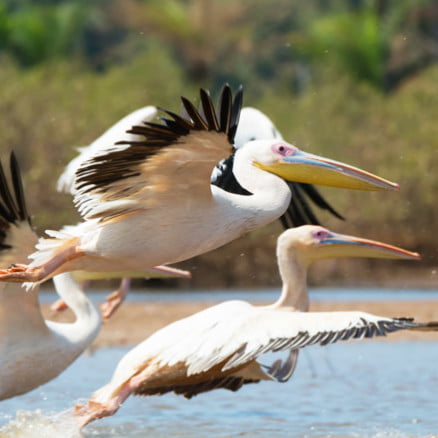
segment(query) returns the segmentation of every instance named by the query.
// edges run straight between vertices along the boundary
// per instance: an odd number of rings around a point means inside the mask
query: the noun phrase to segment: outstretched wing
[[[115,143],[123,139],[130,141],[139,141],[141,137],[131,134],[126,133],[132,126],[147,122],[153,121],[157,116],[158,111],[156,107],[152,106],[146,106],[135,111],[129,114],[120,120],[89,145],[78,149],[80,154],[70,161],[57,181],[57,191],[74,194],[74,180],[77,169],[85,162],[94,156],[103,154],[110,148],[116,148]]]
[[[427,326],[427,324],[417,323],[411,318],[387,318],[361,312],[273,312],[265,309],[259,316],[255,315],[252,324],[245,323],[252,328],[246,332],[247,339],[240,338],[241,344],[223,367],[224,371],[238,367],[256,359],[261,355],[270,352],[276,352],[288,350],[296,350],[311,345],[318,344],[322,346],[340,341],[355,339],[370,338],[376,336],[382,336],[395,331]]]
[[[143,136],[143,140],[118,142],[118,149],[108,150],[104,154],[91,158],[78,169],[75,182],[75,201],[82,215],[88,219],[93,218],[103,220],[132,211],[150,208],[170,202],[176,202],[185,197],[187,193],[201,201],[211,199],[210,179],[213,168],[221,160],[233,153],[233,141],[239,117],[242,101],[242,91],[240,87],[234,100],[228,84],[222,89],[217,112],[208,91],[200,89],[201,112],[186,98],[181,97],[184,110],[189,116],[180,116],[168,110],[161,109],[168,116],[162,118],[162,124],[149,122],[132,128],[128,133]]]
[[[25,263],[29,254],[34,251],[34,246],[37,241],[37,236],[33,232],[25,201],[19,166],[14,153],[11,153],[9,162],[10,176],[10,182],[9,184],[4,168],[0,162],[0,267],[4,267],[8,266],[12,263]]]

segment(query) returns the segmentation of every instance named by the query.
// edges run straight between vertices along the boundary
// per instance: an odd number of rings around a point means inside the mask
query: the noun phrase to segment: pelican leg
[[[67,262],[83,255],[84,255],[83,251],[75,246],[65,248],[65,250],[55,255],[48,261],[38,266],[34,266],[19,264],[14,264],[4,270],[0,270],[0,281],[13,282],[40,282],[51,277],[54,272]]]
[[[105,302],[101,306],[101,311],[103,320],[106,321],[110,318],[122,303],[125,299],[129,290],[131,282],[131,278],[123,278],[118,289],[107,296]]]
[[[127,381],[118,392],[118,394],[103,402],[91,399],[85,404],[80,404],[76,405],[74,414],[78,419],[79,427],[82,428],[91,422],[101,418],[114,415],[123,403],[134,390],[131,386],[130,381]]]

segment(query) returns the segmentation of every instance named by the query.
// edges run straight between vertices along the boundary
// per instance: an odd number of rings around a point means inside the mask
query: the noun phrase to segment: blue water
[[[106,418],[90,425],[84,431],[85,437],[235,437],[239,436],[258,437],[425,437],[438,436],[438,342],[358,342],[311,348],[302,351],[295,375],[285,384],[266,382],[255,385],[248,385],[236,393],[220,390],[200,395],[190,400],[170,394],[160,397],[139,398],[131,396],[114,417]],[[84,355],[62,375],[43,387],[23,396],[2,402],[0,406],[0,423],[4,424],[14,417],[17,410],[33,411],[39,409],[46,413],[63,410],[72,406],[80,399],[84,399],[108,380],[117,361],[127,352],[127,348],[100,349],[91,355]]]
[[[387,438],[438,437],[438,333],[436,342],[403,341],[393,342],[357,341],[321,347],[316,346],[301,350],[296,371],[292,379],[284,384],[269,382],[246,386],[236,393],[220,390],[200,395],[190,400],[170,394],[160,397],[130,397],[116,415],[90,424],[83,432],[84,437],[221,437],[344,437]],[[7,434],[0,430],[0,437],[61,437],[80,436],[61,433],[47,434],[31,424],[33,419],[47,416],[72,407],[108,381],[116,364],[130,348],[110,348],[83,355],[59,377],[46,385],[20,397],[0,402],[0,426],[4,426],[16,417],[18,411],[25,410],[25,415],[18,413],[20,433]],[[330,300],[403,299],[427,299],[438,300],[438,291],[409,291],[375,290],[351,291],[328,289],[318,289],[311,292],[312,300]],[[235,298],[253,299],[259,301],[272,301],[279,292],[275,291],[253,292],[209,292],[188,294],[191,299],[204,299],[210,301]],[[187,300],[187,293],[162,292],[137,295],[131,294],[131,300],[144,299]],[[27,425],[31,432],[25,435],[21,433]],[[101,295],[95,294],[94,299],[101,299]],[[264,359],[270,364],[272,356]],[[54,295],[46,295],[51,302]]]
[[[200,290],[196,291],[176,290],[153,290],[145,292],[134,291],[129,294],[127,300],[132,302],[147,301],[174,301],[188,302],[195,301],[216,302],[234,299],[241,299],[256,302],[273,302],[278,298],[279,292],[279,288],[273,289],[249,290],[239,289],[241,290]],[[387,301],[396,300],[400,301],[423,300],[438,300],[438,289],[427,290],[423,289],[381,289],[359,288],[311,288],[309,292],[311,301]],[[56,292],[45,292],[40,294],[40,300],[44,303],[52,303]],[[91,297],[94,302],[101,302],[103,297],[108,291],[103,292],[87,292],[87,295]]]

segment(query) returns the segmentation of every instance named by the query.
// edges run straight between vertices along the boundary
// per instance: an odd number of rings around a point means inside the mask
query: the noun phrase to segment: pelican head
[[[239,121],[234,140],[234,144],[236,148],[241,148],[246,142],[262,139],[276,139],[280,141],[284,140],[282,136],[268,116],[256,108],[248,107],[243,107],[240,113]]]
[[[360,169],[340,162],[302,151],[296,147],[284,141],[272,140],[257,140],[249,142],[236,151],[236,158],[241,154],[249,154],[253,165],[258,168],[276,175],[288,181],[362,190],[399,190],[399,185]]]
[[[306,225],[297,228],[289,229],[282,233],[278,239],[278,251],[293,251],[299,254],[310,262],[318,259],[327,258],[350,257],[362,257],[396,259],[415,260],[422,259],[418,253],[405,250],[401,248],[377,241],[346,235],[335,233],[321,226]]]

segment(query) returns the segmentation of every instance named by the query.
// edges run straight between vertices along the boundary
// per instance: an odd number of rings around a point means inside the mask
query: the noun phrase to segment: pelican
[[[116,143],[124,138],[128,141],[138,141],[142,138],[136,134],[125,133],[133,126],[152,121],[157,118],[158,110],[155,106],[146,106],[131,113],[120,120],[89,146],[80,149],[80,154],[69,163],[59,178],[57,185],[58,191],[65,191],[74,195],[74,181],[76,172],[84,162],[108,149],[108,144],[113,148],[122,147]],[[307,224],[321,224],[308,204],[307,198],[321,208],[329,211],[339,218],[344,219],[324,199],[313,185],[290,182],[288,184],[292,194],[290,205],[286,211],[280,218],[285,228]],[[284,140],[281,134],[267,116],[258,109],[250,107],[244,107],[241,111],[234,142],[234,146],[237,150],[250,141],[271,139]],[[109,319],[126,297],[130,284],[130,279],[126,277],[129,273],[111,273],[112,277],[124,276],[118,289],[109,295],[101,307],[103,320]],[[138,271],[130,274],[135,277],[144,276],[155,277],[167,274],[163,266],[161,270]],[[105,274],[92,273],[88,274],[81,272],[80,278],[88,277],[92,279],[105,278]],[[187,272],[178,270],[172,271],[167,267],[169,276],[190,276]],[[66,305],[59,299],[51,308],[55,310],[63,309]]]
[[[53,278],[57,292],[66,302],[76,316],[76,322],[66,324],[43,320],[37,293],[26,293],[18,283],[0,283],[0,400],[10,398],[27,392],[49,381],[57,376],[65,369],[88,347],[98,334],[101,325],[100,314],[69,274],[65,273]],[[12,181],[12,189],[8,185],[3,168],[0,162],[0,263],[8,264],[12,261],[25,261],[29,253],[33,251],[37,238],[32,229],[27,211],[18,167],[15,157],[11,153],[10,166]]]
[[[133,126],[152,121],[157,117],[158,112],[157,108],[153,106],[147,106],[136,110],[120,120],[106,131],[88,146],[79,148],[79,155],[70,161],[58,179],[57,184],[57,191],[75,195],[74,184],[75,173],[84,162],[110,148],[114,150],[118,147],[116,142],[124,138],[130,141],[137,141],[141,138],[134,134],[125,133]],[[114,271],[103,274],[99,272],[76,271],[73,278],[77,281],[82,281],[124,277],[121,282],[119,288],[107,296],[105,302],[101,305],[102,319],[108,320],[124,300],[129,289],[130,283],[130,278],[168,278],[172,277],[191,278],[191,272],[167,266],[156,266],[156,267],[126,272]],[[58,311],[67,308],[66,303],[61,298],[51,306],[52,310]],[[61,232],[68,231],[74,227],[64,227]]]
[[[437,330],[438,323],[416,323],[410,318],[388,318],[358,311],[326,312],[307,312],[309,304],[306,279],[308,267],[315,260],[330,257],[365,257],[407,259],[419,259],[419,254],[375,241],[334,233],[320,226],[309,225],[287,230],[280,235],[277,244],[277,256],[279,269],[283,284],[281,295],[275,303],[265,306],[256,306],[244,301],[227,301],[175,322],[156,332],[125,355],[118,364],[110,382],[95,392],[86,405],[76,405],[76,414],[82,427],[95,419],[114,414],[130,394],[141,395],[160,395],[171,391],[189,398],[200,393],[219,388],[235,391],[247,383],[256,383],[262,380],[287,381],[293,373],[299,349],[312,344],[324,345],[345,340],[381,336],[393,331],[414,328]],[[277,361],[267,368],[256,360],[266,352],[290,351],[286,362]]]
[[[149,122],[142,126],[133,127],[129,133],[143,136],[143,141],[121,141],[125,148],[110,149],[104,154],[93,157],[77,170],[75,183],[75,201],[85,220],[71,232],[46,231],[51,238],[40,241],[30,266],[16,264],[0,272],[0,281],[41,282],[59,273],[77,270],[96,271],[115,271],[135,270],[184,260],[217,248],[249,231],[271,222],[281,216],[289,205],[291,194],[285,180],[364,190],[398,190],[398,185],[359,169],[336,161],[303,152],[284,141],[272,140],[258,140],[247,143],[241,148],[233,150],[234,136],[237,128],[242,99],[242,89],[238,91],[234,100],[229,86],[224,86],[216,112],[209,93],[201,88],[201,111],[197,110],[191,102],[183,97],[182,102],[189,117],[185,118],[167,110],[161,124]],[[212,174],[212,169],[220,162],[218,166]]]

